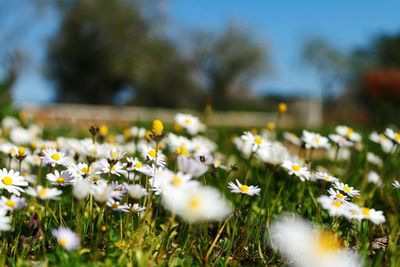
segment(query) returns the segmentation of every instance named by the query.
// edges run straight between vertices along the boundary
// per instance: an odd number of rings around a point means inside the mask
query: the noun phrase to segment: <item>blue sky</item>
[[[271,76],[261,78],[257,83],[255,88],[257,92],[269,92],[285,94],[319,95],[319,79],[312,71],[301,64],[299,54],[304,41],[311,37],[323,37],[339,48],[346,50],[366,44],[373,37],[381,32],[394,33],[400,30],[400,1],[370,0],[300,0],[273,0],[173,0],[164,2],[169,19],[169,31],[183,33],[193,28],[217,31],[224,29],[231,22],[242,25],[251,31],[259,39],[267,43],[274,71]],[[43,103],[51,101],[53,95],[51,86],[42,75],[40,65],[43,59],[46,38],[56,30],[57,20],[54,16],[38,25],[29,45],[37,64],[28,69],[16,86],[15,99],[17,103]]]

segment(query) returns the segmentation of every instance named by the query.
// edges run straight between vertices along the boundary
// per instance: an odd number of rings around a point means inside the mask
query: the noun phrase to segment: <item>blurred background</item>
[[[267,114],[276,110],[277,102],[288,102],[288,115],[293,123],[299,121],[318,128],[322,122],[331,123],[343,122],[376,127],[400,122],[400,22],[398,1],[351,1],[341,0],[329,1],[307,0],[303,1],[277,0],[270,1],[252,0],[169,0],[57,0],[0,0],[0,111],[2,115],[12,112],[16,107],[40,117],[57,114],[62,117],[75,112],[77,118],[86,112],[95,115],[108,116],[108,120],[118,120],[118,114],[136,116],[156,110],[158,116],[179,110],[212,111],[227,119],[229,114],[242,121],[254,120],[250,124],[268,123]],[[136,107],[119,113],[126,106]]]

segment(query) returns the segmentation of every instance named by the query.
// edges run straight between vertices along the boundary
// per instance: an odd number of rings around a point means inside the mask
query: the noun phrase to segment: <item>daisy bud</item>
[[[286,103],[282,102],[278,104],[278,109],[279,113],[285,113],[287,111],[287,107]]]
[[[19,146],[18,153],[19,156],[24,156],[25,154],[25,149],[22,145],[20,148]]]
[[[99,129],[99,134],[102,136],[106,136],[108,133],[108,129],[107,125],[104,124],[100,126]]]
[[[152,122],[152,131],[155,136],[161,136],[163,132],[164,128],[164,127],[163,123],[159,120],[157,119]]]

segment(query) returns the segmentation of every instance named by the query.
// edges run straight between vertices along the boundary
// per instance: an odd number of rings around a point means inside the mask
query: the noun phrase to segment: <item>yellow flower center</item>
[[[318,253],[327,253],[336,251],[340,249],[341,249],[341,242],[339,238],[330,232],[328,231],[322,231],[318,234],[317,239]]]
[[[96,147],[92,147],[88,150],[92,153],[96,153],[97,151]]]
[[[157,153],[154,149],[153,149],[149,151],[148,154],[150,156],[154,158],[156,157]]]
[[[51,158],[56,161],[60,160],[61,157],[60,156],[58,153],[55,153],[51,155]]]
[[[89,167],[83,167],[81,170],[83,173],[88,174],[90,169]]]
[[[285,113],[287,111],[287,107],[286,103],[282,103],[284,102],[280,103],[279,103],[278,107],[278,111],[281,113]]]
[[[199,208],[200,204],[200,200],[198,198],[194,197],[192,197],[189,201],[189,207],[194,210]]]
[[[23,147],[19,147],[18,151],[18,155],[21,156],[25,155],[25,148]]]
[[[43,189],[39,190],[38,195],[41,197],[45,197],[47,192],[47,189],[45,188],[41,188]]]
[[[246,193],[249,191],[249,187],[246,185],[241,185],[239,188],[241,192]]]
[[[187,125],[191,123],[191,119],[190,118],[186,118],[184,121],[185,125],[186,123]]]
[[[178,124],[174,124],[174,126],[173,127],[176,132],[180,132],[182,130],[182,126]]]
[[[8,186],[12,184],[13,181],[11,177],[9,176],[5,176],[2,180],[3,184]]]
[[[163,132],[164,128],[164,127],[163,123],[159,120],[154,120],[152,124],[152,132],[157,136],[161,136]]]
[[[111,154],[112,158],[117,158],[118,154],[116,151],[113,151]]]
[[[111,167],[111,171],[115,171],[116,169],[116,165],[114,165]]]
[[[68,240],[66,238],[62,238],[58,240],[58,244],[64,247],[66,247],[68,243]]]
[[[135,166],[135,168],[139,169],[143,167],[141,166],[143,166],[141,162],[136,162],[134,166]]]
[[[188,150],[184,147],[180,147],[176,149],[176,153],[179,155],[183,155],[188,156],[189,154]]]
[[[326,175],[325,174],[324,178],[327,182],[328,181],[330,180],[330,176]]]
[[[396,133],[394,139],[398,142],[400,142],[400,133]]]
[[[7,199],[7,201],[5,203],[7,206],[12,208],[15,207],[15,202],[13,200],[9,199]]]
[[[382,134],[380,135],[379,136],[380,141],[384,141],[387,140],[386,136]]]
[[[57,182],[61,184],[64,183],[65,179],[62,177],[58,177],[56,180]]]
[[[345,137],[349,137],[353,134],[354,130],[352,128],[348,128],[345,135],[347,136]]]
[[[297,164],[293,164],[292,166],[292,170],[296,172],[300,171],[300,166]]]
[[[337,196],[339,199],[343,199],[344,197],[344,195],[340,193],[338,193]]]
[[[119,207],[120,206],[116,203],[113,203],[111,207],[115,209]]]
[[[345,184],[344,189],[348,194],[351,190],[351,189],[348,185],[346,185]]]
[[[179,186],[182,182],[182,179],[178,176],[174,176],[171,181],[171,184],[175,186]]]
[[[262,139],[261,137],[255,137],[254,140],[255,143],[259,145],[261,144],[263,140]]]
[[[361,209],[362,214],[366,216],[369,216],[370,214],[370,209],[369,208],[365,208],[365,207]]]
[[[319,144],[321,139],[318,135],[316,138],[315,136],[315,141],[318,145]]]
[[[99,134],[103,136],[107,135],[108,133],[108,127],[105,125],[101,125],[99,128]]]
[[[342,206],[343,204],[341,201],[337,200],[333,200],[333,205],[338,208]]]

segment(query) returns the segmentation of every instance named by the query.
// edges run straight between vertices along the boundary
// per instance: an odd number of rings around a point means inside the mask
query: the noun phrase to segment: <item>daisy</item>
[[[74,184],[73,187],[73,195],[78,199],[83,199],[91,192],[92,188],[92,184],[89,179],[77,179]]]
[[[361,209],[360,207],[360,212],[355,217],[360,220],[364,219],[368,219],[369,220],[375,224],[381,224],[385,222],[386,221],[385,216],[384,216],[382,211],[377,211],[377,210],[364,207],[362,207]]]
[[[361,136],[360,134],[355,132],[352,128],[345,126],[337,126],[335,130],[340,135],[347,138],[349,140],[353,142],[360,142],[361,140]]]
[[[324,137],[317,133],[310,132],[305,130],[303,130],[303,132],[302,139],[305,144],[305,147],[308,149],[312,148],[314,149],[323,148],[327,148],[330,146],[328,138]]]
[[[339,182],[335,182],[335,188],[344,192],[350,196],[352,197],[357,196],[361,195],[360,194],[359,190],[355,190],[354,188],[349,186],[346,184]]]
[[[19,172],[14,172],[14,170],[8,170],[4,168],[0,171],[0,188],[6,189],[9,192],[14,194],[18,196],[20,196],[20,192],[24,192],[24,189],[21,188],[21,186],[28,186],[28,182],[25,179],[25,178],[19,175]]]
[[[125,155],[125,153],[116,147],[114,147],[107,153],[106,158],[111,161],[118,161],[122,159]]]
[[[55,170],[54,173],[50,173],[46,175],[47,180],[48,180],[54,185],[59,185],[64,186],[75,183],[74,182],[74,179],[69,172],[65,171],[62,171],[61,173],[57,170]]]
[[[80,245],[80,240],[77,234],[68,228],[60,227],[60,228],[52,230],[52,235],[56,238],[59,245],[63,247],[68,251],[79,249]]]
[[[131,207],[131,211],[133,212],[137,212],[137,213],[141,212],[145,210],[145,207],[141,206],[137,203],[133,204]]]
[[[11,222],[11,218],[7,216],[7,210],[0,208],[0,231],[9,231],[11,228],[10,224]]]
[[[142,198],[142,197],[147,195],[147,193],[146,189],[142,187],[143,186],[136,184],[132,184],[134,185],[126,185],[126,188],[128,193],[130,197],[137,200]]]
[[[97,202],[104,202],[108,201],[111,197],[113,192],[113,189],[105,182],[103,182],[92,186],[92,194]]]
[[[251,145],[252,149],[253,152],[260,148],[262,146],[268,144],[268,141],[266,140],[262,137],[258,135],[255,135],[248,131],[246,132],[244,132],[244,133],[241,137],[242,140]]]
[[[285,160],[281,166],[288,170],[289,175],[294,175],[300,178],[301,181],[309,180],[310,178],[310,174],[309,170],[305,167],[302,166],[298,163],[293,162],[288,160]]]
[[[43,155],[42,159],[44,163],[53,166],[51,167],[55,167],[57,165],[63,165],[67,166],[68,162],[69,164],[69,159],[67,158],[63,152],[59,152],[55,149],[51,148],[50,149],[46,149],[43,151],[44,157]]]
[[[158,170],[155,174],[153,178],[149,179],[149,183],[157,196],[169,187],[172,187],[176,189],[180,189],[185,190],[189,188],[196,187],[200,184],[198,181],[192,180],[192,176],[179,171],[179,172],[175,173],[167,169],[162,170]]]
[[[375,154],[371,152],[368,152],[367,155],[367,160],[368,162],[380,167],[381,166],[383,165],[383,162],[381,158]]]
[[[320,196],[317,200],[319,202],[323,209],[328,210],[330,216],[343,216],[347,217],[350,216],[348,207],[347,203],[341,200],[336,197],[333,198],[328,196],[322,195],[324,196]]]
[[[67,166],[67,172],[74,178],[84,178],[94,173],[94,168],[90,167],[88,164],[84,163],[79,163],[77,164],[73,163],[69,163]]]
[[[124,184],[120,184],[117,182],[113,181],[110,186],[112,188],[112,192],[111,196],[112,198],[120,200],[125,195],[126,191],[127,191],[125,187],[125,182]]]
[[[330,134],[329,137],[338,147],[350,147],[354,145],[353,142],[350,141],[341,135],[335,134]]]
[[[243,184],[240,183],[238,179],[236,179],[236,184],[235,184],[232,182],[229,183],[228,186],[232,193],[246,194],[251,196],[255,195],[259,195],[261,190],[258,186],[250,186]]]
[[[153,169],[147,164],[143,164],[137,157],[133,158],[132,157],[128,157],[127,159],[126,157],[127,163],[127,171],[134,171],[145,174],[145,175],[149,176],[153,173]]]
[[[297,146],[301,146],[301,139],[294,134],[290,132],[284,132],[283,134],[283,138],[290,143]]]
[[[231,209],[227,201],[224,199],[219,191],[211,187],[205,186],[197,186],[199,187],[194,187],[187,190],[181,190],[170,187],[168,190],[163,191],[162,196],[162,202],[165,208],[181,217],[185,220],[191,223],[213,220],[219,221],[227,217],[231,213]]]
[[[111,199],[108,200],[106,204],[110,207],[115,211],[125,212],[129,212],[131,207],[127,204],[120,204],[120,202],[115,200],[111,198]]]
[[[320,229],[306,221],[298,217],[290,217],[286,216],[281,218],[272,224],[270,229],[272,246],[286,257],[290,264],[299,267],[321,266],[328,267],[338,266],[349,267],[359,267],[363,266],[363,262],[356,252],[342,246],[341,241],[336,235],[329,231]]]
[[[186,130],[190,135],[195,135],[199,132],[201,132],[205,130],[205,125],[200,122],[199,118],[196,117],[190,114],[187,114],[179,113],[175,115],[175,123]]]
[[[290,158],[290,154],[288,150],[279,142],[273,141],[275,142],[270,142],[270,145],[261,147],[255,152],[257,157],[258,158],[262,161],[266,163],[274,166],[281,165],[284,161],[289,159]]]
[[[376,132],[372,132],[369,137],[370,140],[381,145],[382,150],[386,153],[394,152],[393,147],[395,146],[393,142],[388,137],[383,134],[379,134]]]
[[[112,165],[105,159],[103,159],[99,161],[100,167],[101,165],[101,170],[96,172],[99,174],[105,173],[106,174],[110,173],[119,176],[124,175],[122,176],[127,177],[127,172],[125,169],[125,164],[120,162],[119,161]]]
[[[329,195],[330,193],[330,198],[341,201],[342,202],[346,203],[349,198],[347,198],[349,197],[343,194],[339,191],[337,190],[333,190],[335,189],[331,188],[329,189],[328,190]]]
[[[26,191],[27,194],[32,196],[34,197],[38,197],[43,200],[50,199],[58,199],[58,195],[59,197],[62,193],[62,191],[57,189],[58,188],[47,188],[40,185],[39,185],[35,188],[29,187]]]
[[[13,195],[9,198],[2,196],[1,195],[0,204],[0,208],[13,211],[14,210],[18,210],[26,206],[26,202],[24,198],[18,197],[14,195]]]
[[[398,144],[400,144],[400,134],[399,132],[395,132],[393,129],[387,128],[385,131],[385,135],[393,141]]]
[[[339,179],[325,172],[317,172],[315,173],[311,176],[311,177],[315,179],[323,180],[329,182],[333,182],[331,183],[339,181]]]
[[[178,169],[183,172],[190,174],[194,177],[199,177],[206,173],[208,170],[208,166],[204,163],[199,160],[196,159],[183,156],[179,156],[178,155],[177,160]]]
[[[373,171],[372,171],[367,174],[367,180],[370,182],[375,184],[379,186],[382,185],[382,182],[377,172]]]
[[[400,188],[400,184],[399,181],[395,180],[394,181],[392,184],[392,185],[395,189],[399,189]]]

